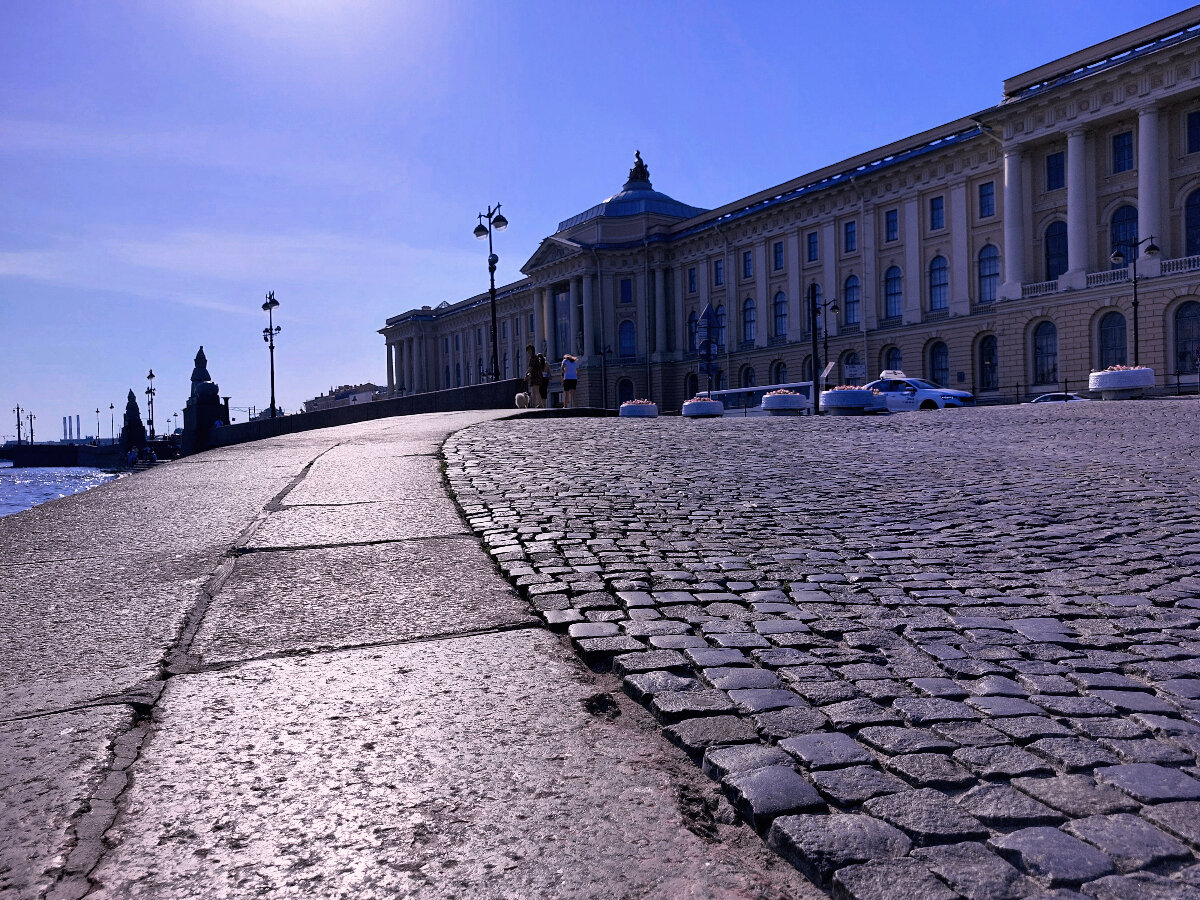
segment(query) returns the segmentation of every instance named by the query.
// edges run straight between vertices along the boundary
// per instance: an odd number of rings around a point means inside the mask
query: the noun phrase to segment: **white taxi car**
[[[880,373],[879,380],[866,384],[867,388],[877,390],[885,398],[889,412],[911,410],[929,410],[955,407],[974,406],[975,397],[969,392],[945,388],[924,379],[910,377],[900,370],[886,370]]]

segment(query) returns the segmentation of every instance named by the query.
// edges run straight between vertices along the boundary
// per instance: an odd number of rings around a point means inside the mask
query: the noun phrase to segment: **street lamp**
[[[27,415],[29,438],[29,443],[31,447],[34,443],[34,426],[33,424],[36,418],[35,414],[29,413]]]
[[[148,386],[145,392],[147,397],[148,411],[149,438],[152,442],[155,438],[154,417],[154,398],[156,391],[153,386],[153,382],[156,377],[151,369],[147,375]]]
[[[100,444],[100,409],[98,406],[95,411],[97,416],[97,427],[96,431],[95,442],[97,446]]]
[[[822,301],[821,308],[821,320],[823,340],[823,352],[825,364],[828,364],[829,360],[828,331],[828,321],[827,316],[830,312],[835,316],[840,316],[840,308],[837,304],[835,298],[829,298]]]
[[[21,445],[22,439],[21,440],[22,428],[22,416],[21,418],[22,409],[18,404],[13,411],[15,412],[16,416],[17,438],[17,446]]]
[[[493,252],[492,231],[503,231],[508,225],[508,221],[500,212],[500,206],[498,202],[494,208],[490,206],[485,214],[478,214],[479,223],[473,233],[480,240],[486,237],[489,243],[488,263],[490,284],[489,288],[491,315],[492,376],[494,381],[499,380],[499,368],[497,334],[497,317],[495,273],[499,257]]]
[[[115,405],[110,402],[110,445],[115,444]]]
[[[1148,244],[1143,252],[1149,257],[1156,257],[1160,251],[1159,247],[1153,242],[1153,234],[1147,238],[1137,241],[1119,242],[1110,257],[1111,262],[1118,267],[1123,266],[1126,261],[1126,257],[1121,251],[1121,246],[1133,250],[1130,262],[1132,269],[1133,297],[1132,305],[1133,309],[1133,366],[1139,366],[1139,317],[1138,278],[1136,261],[1139,249],[1144,244]]]
[[[273,325],[273,310],[280,305],[272,291],[267,293],[265,301],[262,305],[262,309],[268,312],[269,320],[269,326],[263,330],[264,341],[268,343],[270,356],[271,410],[271,418],[275,418],[277,414],[275,395],[275,382],[273,357],[274,347],[274,337],[280,333],[282,327]]]

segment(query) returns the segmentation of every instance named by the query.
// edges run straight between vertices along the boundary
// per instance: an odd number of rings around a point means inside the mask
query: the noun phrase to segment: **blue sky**
[[[471,235],[478,211],[499,200],[511,224],[497,239],[500,280],[509,281],[557,223],[618,191],[639,148],[656,188],[694,206],[715,207],[830,163],[993,105],[1005,78],[1186,8],[1165,2],[841,2],[405,2],[401,0],[108,0],[4,0],[0,16],[0,436],[13,434],[16,403],[35,412],[38,437],[59,437],[62,415],[80,413],[88,434],[96,430],[94,408],[121,407],[131,386],[142,402],[147,369],[156,372],[158,426],[186,402],[192,356],[204,344],[213,376],[235,407],[269,404],[268,363],[260,305],[268,289],[278,297],[277,394],[286,410],[336,384],[385,380],[382,326],[387,317],[419,305],[463,298],[487,288],[486,247]]]

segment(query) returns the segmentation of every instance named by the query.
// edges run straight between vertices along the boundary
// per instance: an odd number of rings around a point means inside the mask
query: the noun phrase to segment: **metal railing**
[[[762,397],[767,392],[784,389],[801,394],[805,397],[811,411],[812,382],[806,381],[729,389],[714,390],[710,392],[706,390],[697,391],[697,396],[721,400],[725,405],[727,410],[742,410],[744,416],[761,405]]]

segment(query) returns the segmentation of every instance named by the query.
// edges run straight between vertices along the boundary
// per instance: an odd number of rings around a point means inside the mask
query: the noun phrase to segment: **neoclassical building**
[[[833,381],[856,381],[861,370],[899,369],[975,393],[981,401],[1022,398],[1068,385],[1083,388],[1090,370],[1135,362],[1155,368],[1161,391],[1196,382],[1200,354],[1200,8],[1194,8],[1004,81],[1004,99],[993,107],[708,211],[655,191],[639,154],[620,193],[560,223],[522,267],[525,278],[497,290],[500,376],[520,377],[528,343],[555,361],[568,351],[581,358],[579,401],[593,406],[644,395],[674,410],[708,380],[697,380],[696,320],[708,303],[718,312],[721,386],[736,387],[810,380],[815,326],[819,361],[836,363]],[[386,321],[388,389],[395,393],[430,391],[480,382],[490,366],[490,301],[487,293],[454,303],[421,306]]]

